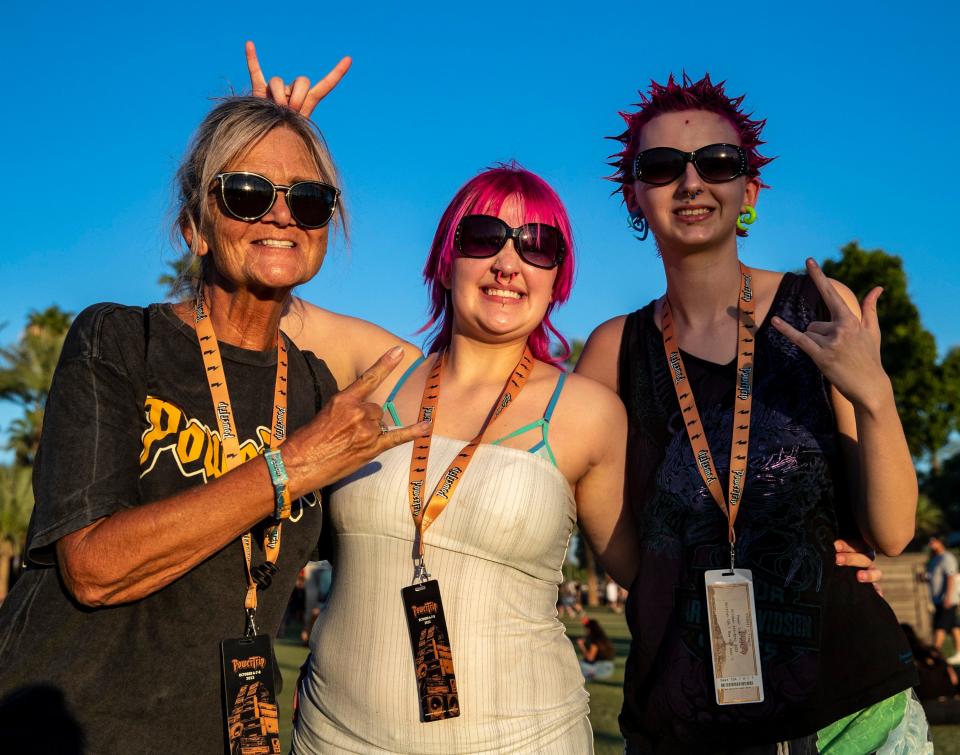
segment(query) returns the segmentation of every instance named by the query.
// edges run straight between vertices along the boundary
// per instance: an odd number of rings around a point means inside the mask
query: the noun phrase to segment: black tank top
[[[638,576],[630,591],[626,612],[633,639],[625,675],[621,729],[629,740],[649,752],[698,752],[779,741],[811,734],[823,726],[917,683],[911,653],[890,608],[871,586],[857,582],[854,568],[835,568],[833,540],[842,535],[858,537],[848,496],[828,383],[810,359],[768,324],[774,314],[803,331],[811,321],[830,319],[810,278],[787,273],[756,336],[754,394],[746,488],[737,522],[737,566],[753,570],[765,698],[763,703],[720,707],[715,701],[704,602],[704,571],[729,566],[725,517],[702,482],[682,421],[651,304],[626,317],[620,352],[619,387],[629,418],[627,489],[638,525],[640,545]],[[727,485],[736,371],[735,360],[722,366],[684,353],[684,361],[724,491]]]

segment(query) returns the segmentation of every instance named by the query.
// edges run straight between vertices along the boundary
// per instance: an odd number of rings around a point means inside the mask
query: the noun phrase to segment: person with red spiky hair
[[[639,310],[601,324],[590,337],[576,370],[618,391],[628,410],[627,489],[638,530],[637,573],[625,608],[633,639],[626,669],[620,722],[630,753],[928,752],[926,720],[910,689],[916,682],[909,648],[887,603],[852,570],[835,568],[850,556],[836,545],[839,537],[861,537],[883,554],[897,555],[913,537],[918,485],[887,376],[881,364],[876,288],[860,304],[847,286],[827,278],[811,258],[804,276],[747,267],[740,259],[738,241],[755,219],[761,169],[773,159],[759,154],[764,123],[743,111],[743,97],[731,97],[706,75],[697,82],[685,75],[650,85],[634,112],[622,113],[627,126],[612,164],[633,227],[644,240],[651,231],[666,270],[666,293]]]

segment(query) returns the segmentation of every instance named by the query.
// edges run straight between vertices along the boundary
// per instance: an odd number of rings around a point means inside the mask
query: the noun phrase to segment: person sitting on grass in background
[[[595,620],[584,614],[581,620],[587,633],[582,637],[577,639],[577,645],[583,657],[579,664],[585,680],[606,679],[613,675],[616,652],[612,642],[600,624]]]

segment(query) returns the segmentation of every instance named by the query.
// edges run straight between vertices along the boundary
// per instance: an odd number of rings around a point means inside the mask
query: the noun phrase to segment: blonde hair
[[[323,136],[315,124],[295,111],[263,98],[251,97],[229,97],[220,102],[201,122],[176,173],[176,216],[172,230],[173,238],[184,244],[185,250],[197,258],[202,239],[212,247],[215,219],[208,196],[216,175],[235,159],[247,151],[272,130],[279,127],[288,128],[300,137],[311,155],[321,181],[339,187],[339,175]],[[186,266],[175,287],[178,292],[190,288],[197,284],[196,265]],[[332,224],[348,235],[346,209],[341,195]],[[209,255],[201,258],[199,277],[203,276],[209,263]],[[188,231],[192,242],[186,244]]]

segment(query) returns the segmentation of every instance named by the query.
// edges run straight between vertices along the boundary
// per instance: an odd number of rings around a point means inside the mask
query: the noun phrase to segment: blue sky
[[[766,153],[779,156],[765,171],[758,221],[741,250],[748,265],[797,270],[809,254],[823,260],[851,239],[901,255],[925,324],[936,336],[941,351],[960,342],[960,278],[952,186],[959,133],[954,51],[959,15],[953,2],[756,4],[604,3],[552,2],[288,4],[170,2],[161,5],[17,3],[4,13],[6,32],[0,56],[6,91],[0,134],[7,147],[3,205],[14,222],[0,253],[0,342],[14,340],[28,311],[55,304],[74,312],[97,300],[141,304],[163,298],[156,280],[174,256],[168,234],[172,173],[193,129],[211,105],[210,98],[248,87],[242,42],[255,39],[267,74],[322,76],[344,53],[354,56],[354,69],[315,113],[341,170],[354,235],[349,249],[336,244],[319,276],[299,293],[322,306],[370,319],[410,339],[424,319],[426,300],[419,273],[439,215],[457,187],[494,161],[516,159],[551,182],[569,207],[578,246],[578,276],[572,300],[554,319],[568,336],[585,337],[596,323],[639,307],[663,291],[663,274],[651,242],[637,243],[627,229],[625,212],[603,177],[614,144],[602,138],[622,130],[618,111],[629,108],[650,79],[681,71],[727,80],[730,93],[747,93],[747,107],[768,120]]]

